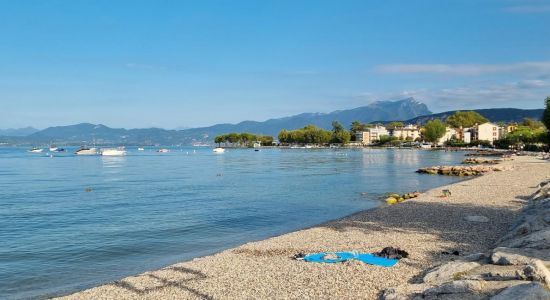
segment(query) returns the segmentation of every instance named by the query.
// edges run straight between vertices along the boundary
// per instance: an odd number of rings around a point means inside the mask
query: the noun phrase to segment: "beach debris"
[[[489,221],[489,219],[487,217],[478,215],[470,215],[463,218],[467,221],[472,222],[476,222],[485,223]]]
[[[86,192],[91,192],[92,190],[92,188],[90,187],[88,187],[83,190]]]
[[[410,255],[409,254],[408,252],[399,248],[391,247],[385,247],[379,252],[373,254],[376,256],[391,259],[399,259],[406,258]]]
[[[302,252],[300,252],[296,254],[291,257],[291,259],[296,260],[303,260],[306,255]]]

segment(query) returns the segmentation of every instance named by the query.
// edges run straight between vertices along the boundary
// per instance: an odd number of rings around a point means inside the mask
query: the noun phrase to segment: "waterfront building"
[[[374,125],[376,126],[369,128],[367,128],[364,130],[356,133],[356,141],[361,142],[362,145],[371,145],[380,140],[380,137],[386,135],[384,136],[389,136],[390,134],[388,130],[383,126],[379,125]]]
[[[389,131],[390,135],[391,136],[399,138],[401,140],[411,140],[413,141],[419,138],[420,138],[421,134],[420,129],[415,125],[410,124],[402,127],[397,127]]]

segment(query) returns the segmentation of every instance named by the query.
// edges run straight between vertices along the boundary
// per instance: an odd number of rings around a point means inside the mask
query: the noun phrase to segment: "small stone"
[[[390,205],[395,204],[399,201],[395,198],[393,197],[389,197],[385,199],[385,202]]]

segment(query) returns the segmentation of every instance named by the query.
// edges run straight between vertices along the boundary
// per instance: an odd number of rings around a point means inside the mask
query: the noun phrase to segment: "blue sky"
[[[83,122],[102,123],[109,126],[127,128],[197,126],[246,120],[261,120],[304,112],[326,112],[365,105],[376,100],[393,100],[412,96],[425,103],[435,112],[453,109],[501,107],[541,108],[545,97],[550,94],[550,1],[525,0],[389,1],[302,1],[298,0],[248,1],[138,1],[30,0],[22,1],[0,0],[0,128],[34,126],[39,128]]]

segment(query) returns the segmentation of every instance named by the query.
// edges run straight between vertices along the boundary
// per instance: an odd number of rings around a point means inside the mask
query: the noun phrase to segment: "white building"
[[[364,145],[370,145],[380,140],[380,137],[386,135],[384,136],[388,136],[390,135],[389,131],[383,126],[377,125],[371,128],[368,128],[363,131],[356,133],[356,141],[360,142]]]
[[[391,136],[396,137],[402,140],[406,140],[408,139],[413,141],[420,137],[421,135],[420,129],[415,125],[410,124],[403,127],[397,127],[389,131],[390,135]]]
[[[454,138],[457,138],[457,132],[454,128],[448,127],[446,127],[446,131],[443,137],[442,137],[438,140],[437,145],[442,145],[446,142],[449,141]]]
[[[472,140],[487,141],[491,142],[492,143],[500,138],[501,130],[498,125],[489,122],[478,125],[474,126],[470,131],[472,135]]]

